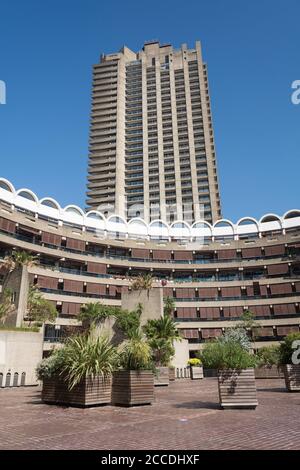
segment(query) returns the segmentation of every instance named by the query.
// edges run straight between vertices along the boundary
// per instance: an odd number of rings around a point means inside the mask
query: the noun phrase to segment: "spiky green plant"
[[[123,343],[120,348],[120,365],[122,369],[129,370],[144,370],[153,369],[151,349],[149,345],[146,340],[142,336],[137,334],[135,337],[128,340]]]
[[[54,322],[57,316],[57,312],[55,306],[49,301],[43,297],[43,295],[36,286],[30,286],[29,289],[27,301],[27,311],[26,315],[29,321],[29,324],[38,322],[43,323],[47,321]]]
[[[167,296],[168,297],[164,298],[164,315],[171,316],[175,308],[175,302],[174,298]]]
[[[119,358],[116,348],[111,344],[108,338],[104,336],[95,338],[89,335],[80,335],[69,338],[64,349],[62,365],[61,364],[60,374],[67,380],[69,389],[73,389],[78,384],[87,377],[93,377],[100,376],[105,379],[109,377],[117,367]]]
[[[118,313],[119,309],[116,307],[101,304],[100,302],[90,303],[84,304],[81,308],[80,314],[78,316],[78,320],[83,321],[88,321],[92,326],[92,324],[96,325],[102,323],[106,318],[115,317]]]

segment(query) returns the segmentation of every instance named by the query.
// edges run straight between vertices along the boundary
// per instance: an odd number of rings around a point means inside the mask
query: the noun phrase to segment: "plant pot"
[[[55,377],[43,380],[42,399],[45,403],[54,404],[62,404],[72,406],[78,406],[82,407],[109,404],[111,401],[111,377],[105,379],[101,376],[97,376],[95,377],[88,377],[86,378],[71,390],[69,390],[67,382],[60,377]]]
[[[297,364],[287,364],[283,366],[285,382],[287,390],[287,391],[292,392],[299,392],[300,390],[300,364],[296,365]]]
[[[193,380],[203,379],[203,367],[201,366],[190,366],[190,378]]]
[[[175,368],[171,367],[169,367],[169,381],[172,382],[170,381],[175,381],[176,376],[175,373]]]
[[[137,371],[133,370],[125,371],[127,370],[116,371],[113,375],[112,390],[112,404],[125,406],[144,405],[151,404],[154,399],[154,385],[153,372],[148,370],[143,370]]]
[[[256,388],[254,370],[253,368],[249,368],[245,369],[240,369],[218,370],[218,384],[220,404],[222,409],[231,408],[240,408],[255,409],[258,403],[257,400]]]
[[[281,366],[277,366],[275,365],[269,366],[265,365],[260,367],[255,368],[255,378],[258,379],[266,379],[279,378],[283,378],[284,376],[283,371]]]
[[[156,371],[154,373],[154,386],[168,386],[169,384],[169,367],[156,367]]]

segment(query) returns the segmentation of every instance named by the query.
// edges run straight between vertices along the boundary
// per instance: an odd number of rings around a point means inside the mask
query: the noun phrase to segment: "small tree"
[[[15,306],[12,301],[12,293],[11,289],[4,289],[4,290],[1,296],[0,311],[0,320],[3,324],[11,312],[12,313],[15,308]]]
[[[145,275],[140,275],[132,282],[131,286],[133,291],[139,291],[146,290],[147,292],[148,298],[149,296],[150,290],[152,289],[154,280],[151,274],[143,274]]]
[[[143,328],[147,338],[150,346],[152,350],[153,358],[157,366],[165,365],[164,366],[168,365],[175,352],[173,344],[175,340],[180,340],[181,337],[178,331],[175,323],[171,317],[165,315],[158,319],[153,319],[149,320]]]
[[[106,318],[113,317],[117,315],[119,309],[116,307],[104,305],[99,302],[93,302],[95,303],[90,303],[84,304],[81,308],[79,316],[78,314],[78,319],[83,322],[88,321],[90,325],[97,325],[103,322]]]
[[[164,315],[171,317],[173,312],[175,308],[175,300],[171,297],[168,296],[164,298]]]
[[[32,322],[37,323],[41,322],[42,323],[47,322],[45,321],[54,322],[55,321],[57,314],[56,308],[54,306],[51,302],[44,298],[42,294],[36,286],[30,286],[28,294],[27,303],[27,316],[29,320],[29,326]]]

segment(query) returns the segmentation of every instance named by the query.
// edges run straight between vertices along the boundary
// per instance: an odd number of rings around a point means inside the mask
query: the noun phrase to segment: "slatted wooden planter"
[[[300,364],[298,365],[291,364],[287,364],[283,366],[284,374],[285,381],[287,390],[290,392],[300,392]]]
[[[154,373],[154,385],[157,386],[168,386],[169,384],[169,367],[156,367],[156,371]]]
[[[201,366],[190,366],[190,376],[192,380],[204,379],[203,378],[203,367]]]
[[[111,385],[112,381],[111,378],[104,379],[100,376],[93,378],[89,376],[71,390],[69,390],[66,381],[59,377],[52,378],[43,380],[42,397],[43,401],[49,404],[59,404],[84,407],[91,406],[109,404],[111,401]]]
[[[153,372],[148,370],[135,371],[133,370],[129,371],[121,370],[123,371],[118,371],[113,374],[112,391],[112,404],[124,406],[145,405],[153,403],[154,398],[154,383]]]
[[[284,374],[281,366],[279,367],[275,365],[271,365],[273,366],[263,366],[255,368],[255,378],[258,379],[266,379],[279,378],[283,378]]]
[[[175,372],[175,368],[171,367],[169,367],[169,381],[172,382],[170,381],[175,381],[176,376]]]
[[[221,408],[225,409],[228,408],[244,408],[255,409],[258,403],[257,400],[256,388],[254,370],[253,368],[239,370],[235,369],[229,370],[220,370],[218,374],[218,381],[219,395]]]

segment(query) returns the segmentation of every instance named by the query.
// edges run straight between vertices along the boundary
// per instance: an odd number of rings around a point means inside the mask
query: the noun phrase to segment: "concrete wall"
[[[174,343],[175,353],[174,358],[173,358],[171,363],[174,367],[178,368],[182,368],[187,367],[187,363],[189,359],[189,345],[188,340],[182,339],[182,341],[175,341]]]
[[[42,358],[43,348],[43,334],[38,332],[33,332],[11,331],[0,330],[0,386],[4,387],[6,382],[6,377],[9,372],[11,374],[9,386],[13,386],[14,378],[14,374],[18,373],[18,378],[17,385],[20,386],[22,374],[26,373],[24,385],[37,385],[38,383],[35,374],[35,368]]]
[[[143,311],[141,317],[141,325],[144,325],[148,319],[155,319],[160,318],[163,314],[163,288],[153,288],[148,291],[147,290],[137,291],[130,291],[126,293],[122,294],[122,300],[121,302],[122,308],[130,311],[136,309],[140,302],[143,306]]]

